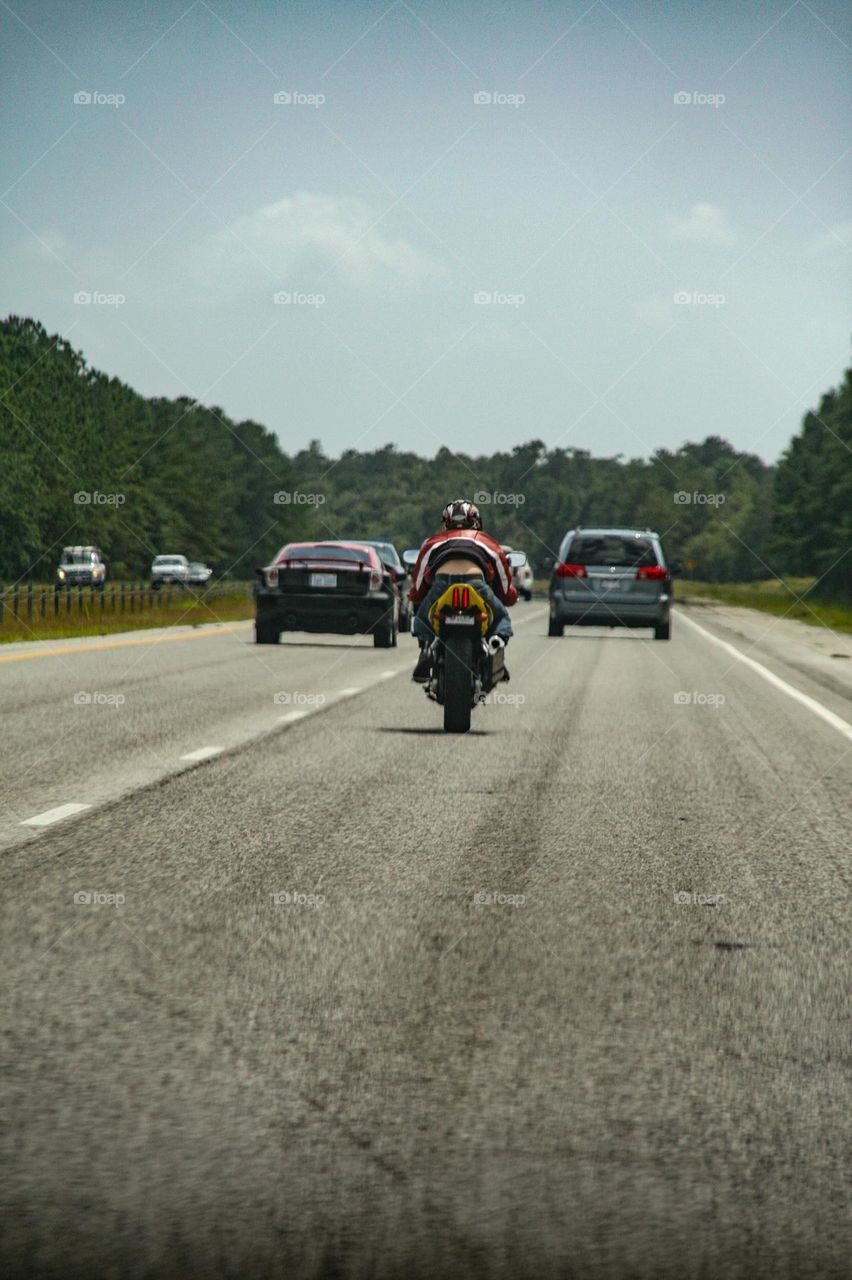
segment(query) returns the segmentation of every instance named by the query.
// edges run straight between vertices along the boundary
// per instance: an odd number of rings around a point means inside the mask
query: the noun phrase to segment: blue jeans
[[[496,634],[506,641],[513,635],[513,629],[507,608],[497,597],[481,576],[477,575],[442,574],[438,573],[434,578],[433,583],[417,610],[413,626],[413,632],[422,648],[436,637],[428,619],[429,610],[434,602],[455,582],[465,582],[477,591],[491,608],[493,615],[492,623],[487,632],[488,637]]]

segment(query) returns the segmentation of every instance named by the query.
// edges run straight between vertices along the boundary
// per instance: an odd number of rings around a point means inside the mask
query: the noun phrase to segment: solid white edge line
[[[23,821],[19,824],[35,827],[42,827],[50,825],[64,818],[91,808],[91,804],[73,802],[48,810]]]
[[[214,746],[205,746],[194,751],[180,756],[181,760],[196,762],[211,758],[221,753],[225,748]]]
[[[821,703],[785,681],[765,666],[744,654],[734,646],[718,637],[678,610],[678,618],[693,628],[732,656],[752,669],[764,679],[818,716],[852,742],[852,724],[830,710]]]

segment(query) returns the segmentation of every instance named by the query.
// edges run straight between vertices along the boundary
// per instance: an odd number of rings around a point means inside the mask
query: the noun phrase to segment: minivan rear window
[[[613,534],[579,535],[573,538],[565,562],[590,566],[633,567],[644,567],[655,566],[658,562],[653,544],[649,539],[640,537],[629,537]]]

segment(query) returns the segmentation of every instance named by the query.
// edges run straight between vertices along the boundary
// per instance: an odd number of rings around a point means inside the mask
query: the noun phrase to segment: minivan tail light
[[[556,565],[555,574],[557,578],[585,578],[588,576],[584,565],[572,563],[560,563]]]
[[[640,567],[637,572],[637,580],[656,580],[663,581],[668,579],[668,570],[663,566],[656,565],[654,566]]]

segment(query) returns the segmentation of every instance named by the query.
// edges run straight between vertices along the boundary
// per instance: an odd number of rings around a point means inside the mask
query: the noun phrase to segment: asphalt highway
[[[3,719],[2,916],[4,1137],[1,1270],[11,1277],[472,1277],[628,1280],[839,1280],[850,1275],[849,921],[852,731],[849,641],[834,637],[814,660],[767,617],[738,626],[728,610],[678,610],[670,644],[636,633],[587,629],[549,640],[541,604],[518,605],[501,701],[476,710],[470,735],[445,737],[437,709],[409,679],[415,643],[384,651],[341,637],[288,636],[278,647],[256,647],[246,624],[0,648],[0,707]]]

